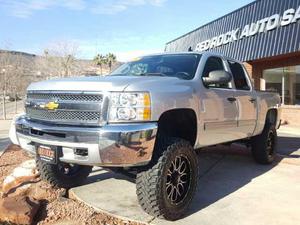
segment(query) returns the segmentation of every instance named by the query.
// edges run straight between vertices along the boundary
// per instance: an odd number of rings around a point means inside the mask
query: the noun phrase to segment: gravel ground
[[[136,222],[121,220],[103,213],[97,212],[92,208],[80,202],[67,198],[67,191],[63,189],[54,189],[44,181],[39,181],[32,184],[30,188],[24,193],[22,193],[41,201],[41,207],[36,215],[34,224],[43,225],[49,224],[60,225],[77,225],[81,224],[90,225],[127,225],[136,225],[141,224]],[[17,146],[11,145],[5,153],[0,157],[0,181],[1,187],[5,177],[11,173],[13,169],[23,162],[31,158]],[[17,192],[10,194],[11,195],[17,194]],[[1,190],[0,193],[2,197]]]

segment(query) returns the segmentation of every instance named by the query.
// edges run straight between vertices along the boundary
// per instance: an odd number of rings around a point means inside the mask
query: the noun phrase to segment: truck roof
[[[204,55],[209,57],[210,56],[216,56],[224,58],[228,60],[234,61],[240,63],[243,63],[238,60],[228,57],[220,53],[211,51],[204,51],[200,52],[196,51],[189,51],[185,52],[168,52],[158,53],[146,55],[144,56],[149,56],[166,55],[179,55],[183,54],[181,55],[191,54]]]

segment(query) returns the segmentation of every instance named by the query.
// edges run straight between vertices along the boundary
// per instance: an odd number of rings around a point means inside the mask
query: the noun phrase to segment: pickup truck
[[[142,208],[151,215],[175,221],[183,216],[195,194],[198,178],[198,166],[196,148],[199,152],[203,147],[238,142],[246,143],[251,148],[255,161],[262,164],[271,164],[275,156],[277,135],[276,130],[280,125],[280,96],[274,93],[255,91],[246,70],[241,62],[218,54],[207,52],[201,53],[187,52],[185,53],[165,53],[141,57],[122,65],[106,77],[81,77],[49,80],[31,84],[28,88],[24,114],[14,119],[10,134],[12,141],[36,156],[36,162],[42,178],[57,187],[69,188],[81,184],[91,171],[93,166],[99,166],[117,171],[125,170],[136,174],[136,191],[138,200]]]

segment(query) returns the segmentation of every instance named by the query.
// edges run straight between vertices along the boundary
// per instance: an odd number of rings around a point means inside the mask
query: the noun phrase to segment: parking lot
[[[154,224],[212,224],[216,225],[220,224],[224,225],[243,224],[295,224],[295,222],[300,220],[299,208],[300,202],[300,181],[299,177],[300,171],[300,136],[299,129],[291,129],[287,127],[283,127],[279,132],[278,155],[276,161],[273,165],[266,166],[256,164],[253,160],[249,149],[239,145],[233,145],[229,147],[218,146],[201,150],[198,155],[199,159],[200,174],[197,194],[193,201],[186,217],[175,222],[169,222],[162,220],[153,218],[142,211],[138,204],[135,193],[135,184],[133,178],[115,174],[107,171],[100,168],[96,168],[94,173],[90,176],[88,184],[71,190],[71,196],[82,201],[98,210],[106,212],[121,218]]]
[[[203,149],[198,151],[200,174],[197,193],[185,218],[174,222],[170,222],[154,218],[143,212],[138,203],[135,192],[135,181],[133,177],[116,174],[100,168],[95,168],[85,185],[69,190],[69,197],[81,201],[97,210],[121,219],[153,224],[212,224],[216,225],[249,224],[281,224],[293,224],[300,219],[299,209],[300,201],[300,181],[299,177],[300,171],[300,129],[284,125],[279,131],[278,150],[276,161],[273,165],[265,166],[256,164],[252,158],[250,150],[240,145],[235,144],[231,146],[219,146]],[[2,140],[9,143],[7,135],[10,121],[1,121]]]

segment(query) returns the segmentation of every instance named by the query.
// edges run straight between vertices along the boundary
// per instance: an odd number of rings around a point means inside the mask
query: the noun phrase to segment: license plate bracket
[[[61,148],[61,147],[54,146],[42,145],[36,145],[36,154],[38,159],[42,161],[46,162],[50,164],[57,164],[59,159],[59,152]]]

